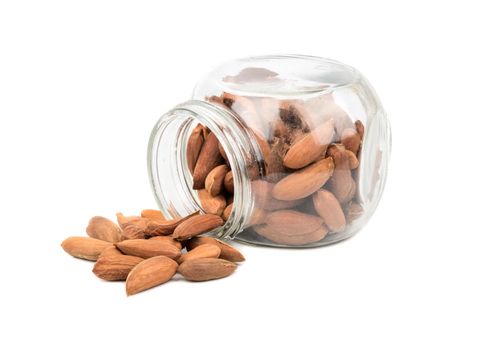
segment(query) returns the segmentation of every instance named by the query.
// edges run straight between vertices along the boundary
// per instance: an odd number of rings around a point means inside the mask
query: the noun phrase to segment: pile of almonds
[[[90,220],[86,230],[89,237],[69,237],[60,244],[66,252],[75,257],[96,262],[93,269],[94,274],[102,279],[110,281],[126,281],[126,295],[132,295],[169,281],[177,272],[189,281],[204,281],[221,278],[231,275],[237,267],[236,263],[244,261],[243,255],[235,248],[215,238],[201,235],[223,225],[223,219],[216,215],[195,213],[183,218],[167,221],[160,211],[148,209],[142,211],[141,216],[125,216],[120,213],[117,214],[118,225],[107,218],[96,216]]]
[[[305,101],[297,100],[281,100],[265,97],[250,97],[224,92],[219,96],[210,96],[206,100],[230,109],[244,121],[258,143],[263,158],[262,163],[253,161],[248,168],[255,205],[247,227],[257,233],[260,241],[268,240],[277,244],[299,246],[313,243],[327,239],[332,240],[334,235],[345,232],[348,226],[363,213],[360,195],[357,190],[360,153],[365,130],[363,123],[359,120],[353,122],[346,112],[334,102],[332,93]],[[188,166],[192,176],[192,186],[197,192],[201,206],[206,213],[218,215],[227,221],[232,210],[234,193],[233,176],[226,153],[214,134],[204,126],[198,123],[189,137],[186,153]]]

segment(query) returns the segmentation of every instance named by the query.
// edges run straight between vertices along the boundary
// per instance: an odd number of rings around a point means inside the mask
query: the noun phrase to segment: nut
[[[206,281],[226,277],[232,274],[236,269],[237,265],[234,263],[223,259],[213,258],[202,258],[198,259],[190,260],[184,262],[179,266],[178,271],[184,277],[188,280],[193,281]]]
[[[94,238],[106,241],[113,243],[120,241],[121,237],[122,231],[119,226],[110,220],[106,218],[100,216],[96,216],[91,218],[86,229],[88,236]]]
[[[95,264],[93,269],[93,273],[100,278],[109,281],[120,281],[126,280],[129,273],[136,265],[140,263],[144,259],[137,257],[133,256],[121,255],[109,255],[99,258]]]
[[[178,264],[173,260],[165,256],[156,256],[143,261],[136,265],[130,272],[126,280],[126,292],[128,296],[136,294],[140,292],[167,282],[173,277],[177,270]]]
[[[113,246],[113,244],[109,242],[89,237],[77,237],[73,236],[68,238],[62,242],[61,246],[67,253],[74,257],[94,261],[96,261],[102,252],[107,248]]]
[[[148,258],[161,255],[166,256],[172,259],[177,259],[180,255],[180,249],[169,243],[161,240],[130,239],[132,240],[123,241],[116,244],[117,248],[122,252],[127,255],[131,255],[136,256],[147,259]]]
[[[178,225],[174,231],[172,237],[179,241],[183,241],[189,239],[193,237],[210,231],[222,225],[223,221],[221,217],[217,215],[209,214],[202,215],[197,215],[192,217]]]

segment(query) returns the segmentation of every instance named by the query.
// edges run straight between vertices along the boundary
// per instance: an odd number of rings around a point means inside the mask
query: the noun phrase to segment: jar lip
[[[150,183],[157,203],[167,217],[172,218],[189,214],[198,210],[202,211],[196,191],[192,187],[192,177],[187,168],[186,155],[186,146],[189,134],[198,122],[209,128],[213,132],[224,149],[230,163],[235,189],[233,204],[233,209],[230,216],[223,226],[210,233],[220,238],[231,239],[245,227],[253,207],[254,203],[248,171],[249,158],[254,154],[258,157],[254,161],[261,167],[262,155],[250,132],[236,115],[223,106],[214,103],[198,100],[189,100],[173,108],[161,117],[154,127],[150,136],[148,148],[148,171]],[[162,169],[170,176],[174,176],[175,186],[163,182],[161,173],[160,154],[164,155],[170,162],[167,169]],[[167,128],[176,128],[172,132],[172,137],[176,137],[175,148],[160,146]],[[170,190],[184,192],[171,198]],[[176,202],[181,198],[186,203],[170,203],[174,197]]]

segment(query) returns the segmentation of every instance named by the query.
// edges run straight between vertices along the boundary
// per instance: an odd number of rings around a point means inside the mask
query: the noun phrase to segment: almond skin
[[[175,261],[165,256],[156,256],[141,262],[133,268],[127,277],[126,282],[126,292],[128,296],[136,294],[140,292],[167,282],[175,275],[178,265]]]
[[[198,236],[200,237],[195,237],[190,240],[186,242],[186,246],[189,251],[203,245],[211,244],[216,245],[221,249],[221,252],[219,258],[227,260],[233,262],[240,262],[245,261],[245,259],[241,252],[232,246],[222,241],[212,237],[206,236]]]
[[[236,269],[237,265],[234,263],[223,259],[213,258],[200,258],[186,261],[179,266],[178,271],[184,277],[188,280],[193,281],[206,281],[226,277],[232,274]]]
[[[131,239],[133,240],[127,240],[116,244],[117,248],[122,252],[127,255],[137,256],[145,259],[161,255],[166,256],[172,259],[177,259],[180,255],[180,249],[169,243],[159,240]]]
[[[138,264],[144,260],[138,257],[124,255],[120,254],[122,255],[117,255],[100,257],[95,264],[93,269],[93,273],[100,278],[109,281],[121,281],[125,280],[132,269]]]
[[[207,176],[205,180],[205,189],[208,191],[210,195],[214,197],[220,194],[223,188],[224,179],[228,171],[228,167],[225,163],[214,168]]]
[[[346,219],[340,204],[339,202],[333,194],[326,190],[322,189],[313,194],[313,201],[314,207],[318,214],[324,221],[327,226],[331,232],[340,232],[344,230],[346,226]]]
[[[142,216],[124,216],[121,212],[117,213],[116,214],[117,221],[120,227],[124,230],[126,226],[131,225],[129,224],[138,225],[143,225],[141,224],[146,223],[150,220],[149,219],[141,217]]]
[[[141,217],[146,218],[152,220],[159,220],[159,221],[163,220],[165,221],[166,219],[163,214],[160,210],[150,209],[145,209],[141,211]]]
[[[186,154],[187,164],[189,169],[192,174],[193,172],[204,141],[204,134],[203,129],[204,127],[200,124],[198,124],[193,131],[188,140],[186,150]]]
[[[148,240],[154,241],[152,240],[157,240],[165,242],[174,246],[180,250],[182,249],[182,244],[174,239],[170,236],[154,236],[156,237],[152,237]]]
[[[68,238],[63,241],[61,245],[64,250],[69,254],[74,257],[94,261],[96,261],[102,252],[107,248],[113,246],[111,242],[104,241],[89,237],[78,237],[74,236]]]
[[[100,216],[96,216],[91,218],[86,229],[87,236],[94,238],[106,241],[113,243],[120,241],[122,232],[121,228],[116,224],[110,220],[106,218]]]
[[[323,220],[320,217],[303,213],[293,210],[282,210],[268,213],[265,220],[266,226],[270,228],[271,231],[290,236],[293,235],[300,235],[315,231],[323,224]]]
[[[178,260],[179,265],[185,261],[202,258],[218,258],[221,253],[221,249],[215,244],[204,244],[200,245],[184,254],[182,254]]]
[[[254,230],[260,235],[275,243],[286,245],[303,245],[313,243],[319,241],[325,237],[328,231],[327,227],[321,226],[317,230],[303,234],[297,235],[290,235],[292,236],[281,234],[280,232],[273,230],[269,226],[265,225],[254,226]]]
[[[103,250],[98,259],[100,259],[104,257],[115,256],[119,256],[123,255],[121,251],[120,251],[113,245]]]
[[[332,119],[331,119],[317,127],[311,132],[307,134],[291,146],[285,156],[283,162],[284,166],[293,169],[299,169],[304,167],[313,162],[323,154],[331,142],[334,135],[334,125]]]
[[[341,142],[345,147],[348,151],[349,150],[355,154],[357,154],[359,148],[361,143],[361,138],[358,132],[353,128],[348,128],[344,129],[341,135]]]
[[[205,214],[203,215],[197,215],[190,218],[182,223],[176,227],[172,236],[175,240],[182,241],[187,240],[193,237],[210,231],[214,229],[223,225],[223,221],[221,217],[217,215],[209,214]]]
[[[328,153],[334,160],[335,166],[334,175],[329,179],[328,187],[336,197],[340,203],[347,203],[353,198],[356,192],[356,184],[351,174],[349,156],[349,155],[343,145],[337,144],[338,145],[333,145],[328,149]]]
[[[231,214],[233,206],[232,202],[231,204],[227,205],[224,210],[222,214],[222,217],[224,221],[227,221],[229,218]]]
[[[328,157],[293,173],[287,176],[274,185],[272,191],[272,195],[275,199],[282,200],[294,200],[304,198],[310,195],[322,187],[333,174],[334,168],[334,164],[332,159]]]
[[[224,195],[211,196],[209,192],[205,189],[200,189],[202,190],[198,190],[198,196],[203,209],[207,213],[216,215],[221,216],[226,206],[226,201]]]
[[[214,168],[221,163],[222,159],[219,149],[219,143],[216,137],[213,133],[210,133],[204,142],[199,155],[194,169],[193,176],[193,189],[199,189],[204,188],[205,183],[205,179],[210,171]]]
[[[224,183],[224,187],[228,192],[233,193],[234,193],[234,186],[233,175],[232,171],[228,171],[230,172],[227,172],[223,182]]]
[[[199,212],[195,212],[184,217],[170,220],[155,220],[148,222],[148,223],[145,229],[145,233],[144,238],[147,238],[155,236],[163,236],[170,235],[178,225],[193,216],[198,215]]]

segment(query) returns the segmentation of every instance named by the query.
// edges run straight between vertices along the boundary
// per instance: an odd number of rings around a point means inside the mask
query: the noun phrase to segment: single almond
[[[91,218],[86,229],[88,236],[94,238],[106,241],[113,243],[120,241],[122,232],[121,228],[116,224],[110,220],[106,218],[100,216],[96,216]]]
[[[187,240],[193,237],[210,231],[214,229],[223,225],[223,221],[221,217],[217,215],[209,214],[205,214],[203,215],[197,215],[192,217],[178,225],[174,231],[172,237],[178,241],[182,241]]]
[[[100,278],[109,281],[122,281],[126,279],[130,271],[138,264],[144,260],[140,257],[130,256],[120,254],[120,255],[103,256],[98,259],[93,268],[93,273]]]
[[[226,201],[224,195],[211,196],[209,192],[205,189],[200,189],[202,190],[198,190],[198,195],[201,205],[203,209],[206,213],[221,216],[226,206]]]
[[[331,142],[334,134],[334,126],[331,118],[330,120],[322,124],[306,135],[290,147],[284,158],[283,165],[292,169],[299,169],[304,167],[313,162],[323,154],[324,154],[327,147]]]
[[[174,239],[170,236],[155,236],[153,237],[152,237],[148,240],[157,240],[165,242],[174,246],[180,250],[182,249],[182,243]]]
[[[163,214],[160,210],[150,209],[145,209],[141,211],[141,217],[146,218],[152,220],[166,220],[166,219]]]
[[[353,128],[348,128],[344,129],[341,135],[341,142],[345,147],[348,151],[349,150],[355,154],[357,154],[359,148],[361,143],[361,138],[358,132]]]
[[[121,251],[120,251],[113,245],[103,250],[101,254],[99,255],[99,259],[105,257],[120,255],[123,255]]]
[[[148,258],[161,255],[166,256],[172,259],[177,259],[180,255],[180,249],[169,243],[159,240],[132,239],[130,240],[123,241],[116,244],[117,248],[125,254],[128,255],[136,256],[147,259]]]
[[[322,218],[312,215],[293,210],[278,210],[280,211],[275,211],[268,214],[265,219],[265,223],[270,229],[270,230],[281,234],[290,236],[293,235],[300,235],[315,231],[323,224]]]
[[[292,173],[275,184],[272,190],[272,195],[275,199],[282,200],[294,200],[304,198],[310,195],[322,187],[333,174],[334,168],[334,164],[332,159],[328,157],[304,168]]]
[[[229,218],[231,214],[233,206],[233,203],[232,203],[228,205],[227,205],[224,210],[222,214],[222,217],[224,221],[227,221]]]
[[[229,169],[225,163],[216,167],[210,171],[205,180],[205,188],[210,194],[210,195],[214,197],[220,194],[223,188],[224,179]]]
[[[145,218],[142,218],[142,219],[138,221],[138,220],[125,224],[125,226],[122,232],[122,236],[124,240],[131,239],[144,239],[147,234],[148,226],[150,222],[150,220]]]
[[[286,154],[289,147],[287,143],[286,144],[282,138],[275,138],[272,144],[270,149],[270,153],[266,159],[266,168],[267,180],[271,182],[276,182],[282,179],[287,171],[283,164],[284,155]]]
[[[327,235],[328,229],[323,226],[314,231],[298,235],[286,235],[276,230],[274,230],[270,227],[266,225],[261,225],[257,226],[254,226],[254,230],[260,235],[265,238],[275,243],[285,245],[292,245],[290,246],[299,245],[304,245],[313,243],[317,242],[321,240]]]
[[[126,282],[126,292],[128,296],[136,294],[140,292],[167,282],[175,275],[178,265],[175,261],[165,256],[156,256],[141,262],[133,268],[127,277]]]
[[[340,203],[347,203],[353,198],[356,192],[356,184],[352,176],[350,168],[350,157],[343,145],[335,144],[330,147],[327,152],[334,160],[335,168],[333,175],[329,180],[328,187],[336,197]]]
[[[219,143],[214,133],[210,133],[204,142],[199,155],[194,169],[193,176],[193,189],[199,189],[204,188],[205,183],[205,179],[210,171],[222,162],[222,157],[219,151]]]
[[[157,236],[163,236],[170,235],[178,225],[191,217],[199,214],[198,211],[183,217],[170,220],[158,220],[150,221],[147,225],[145,229],[144,228],[145,233],[143,238],[147,238]]]
[[[186,150],[186,154],[187,164],[189,169],[191,173],[193,173],[196,163],[202,147],[204,141],[203,130],[204,127],[199,123],[193,130],[188,140]]]
[[[237,266],[236,264],[227,260],[215,258],[200,258],[186,261],[179,266],[178,271],[182,276],[191,281],[205,281],[227,277],[235,271]]]
[[[212,245],[217,245],[221,250],[219,258],[227,260],[233,262],[241,262],[245,260],[245,259],[241,252],[232,246],[222,241],[212,237],[206,236],[197,236],[199,237],[194,237],[190,240],[186,242],[186,246],[189,252],[190,251],[202,245],[206,245],[208,244]]]
[[[133,224],[134,225],[142,225],[142,223],[147,223],[149,219],[141,217],[142,216],[125,216],[121,213],[120,212],[116,214],[117,221],[120,227],[124,230],[126,226]]]
[[[109,242],[89,237],[79,237],[73,236],[64,240],[61,245],[64,250],[69,254],[74,257],[94,261],[96,261],[102,252],[107,248],[112,246],[113,244]]]
[[[221,253],[221,249],[215,244],[203,244],[191,250],[184,254],[182,254],[178,260],[179,265],[185,261],[202,258],[218,258]]]
[[[344,230],[346,226],[346,219],[340,204],[339,202],[333,194],[326,190],[322,189],[313,194],[313,201],[314,207],[318,214],[322,218],[329,229],[333,232],[340,232]]]
[[[233,175],[232,171],[228,171],[225,176],[224,181],[224,187],[228,192],[233,193],[234,193],[234,186]]]

